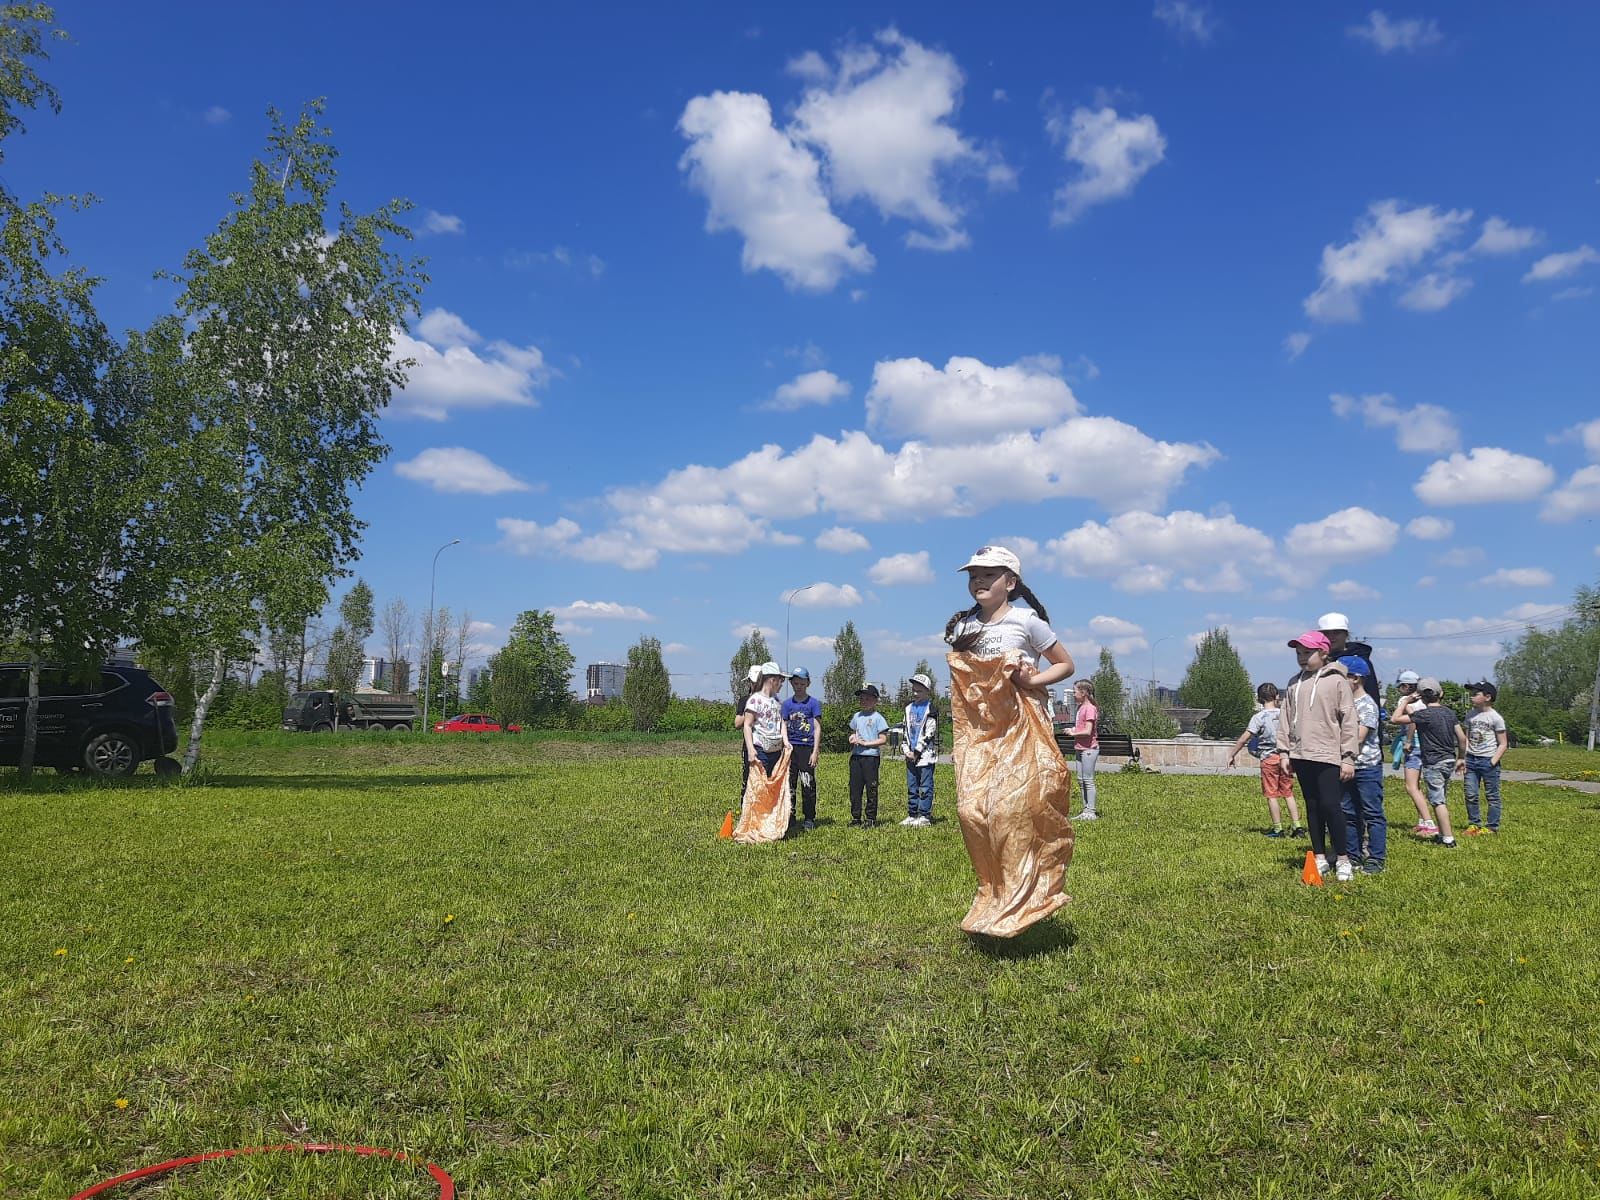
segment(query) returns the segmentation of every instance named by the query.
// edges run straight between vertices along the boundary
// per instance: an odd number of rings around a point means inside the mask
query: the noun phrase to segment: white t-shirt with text
[[[957,637],[976,630],[981,635],[972,652],[983,657],[998,657],[1013,649],[1026,650],[1036,659],[1059,640],[1047,623],[1029,609],[1013,607],[1001,617],[986,625],[977,617],[968,618],[957,625]]]

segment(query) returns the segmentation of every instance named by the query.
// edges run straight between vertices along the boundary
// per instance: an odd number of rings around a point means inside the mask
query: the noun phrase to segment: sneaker
[[[1319,874],[1326,875],[1330,869],[1330,865],[1325,856],[1317,855],[1314,861]]]
[[[1351,863],[1348,861],[1338,863],[1336,871],[1336,881],[1341,882],[1348,882],[1352,880],[1354,872]]]
[[[919,828],[930,827],[933,823],[930,817],[918,815],[914,821],[914,825]]]
[[[1384,869],[1383,861],[1369,857],[1362,865],[1362,870],[1364,874],[1371,875],[1376,875],[1382,873]]]
[[[1308,835],[1306,828],[1301,826],[1294,826],[1287,835],[1291,838],[1298,839],[1307,837]]]
[[[875,828],[877,824],[876,819],[866,819],[861,822],[862,828]]]
[[[1454,837],[1448,839],[1444,838],[1442,834],[1435,834],[1431,840],[1434,844],[1447,848],[1455,848],[1458,843]]]
[[[1269,838],[1282,839],[1288,836],[1281,828],[1275,828],[1265,832],[1265,836]]]
[[[913,814],[902,820],[899,824],[904,827],[914,827],[918,825],[918,817]]]
[[[861,819],[857,817],[852,817],[849,822],[849,825],[853,827],[860,827],[862,823]]]
[[[1484,828],[1474,823],[1469,825],[1465,831],[1465,835],[1475,837],[1482,835],[1485,831]]]
[[[1498,827],[1491,826],[1486,827],[1485,832],[1494,835],[1498,835],[1499,831]]]
[[[1092,821],[1098,819],[1097,813],[1092,810],[1084,810],[1078,814],[1076,820],[1083,821]]]
[[[801,828],[805,831],[813,831],[816,827],[816,823],[814,819],[810,819],[808,818],[802,822]]]

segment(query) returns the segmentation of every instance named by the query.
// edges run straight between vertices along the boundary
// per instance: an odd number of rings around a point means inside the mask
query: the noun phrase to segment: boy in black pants
[[[852,825],[870,828],[876,825],[880,763],[880,748],[886,743],[888,726],[886,719],[876,709],[880,694],[875,686],[869,684],[859,689],[857,695],[860,708],[851,718],[849,742],[851,746],[850,773],[849,783]],[[865,803],[863,820],[863,798]]]

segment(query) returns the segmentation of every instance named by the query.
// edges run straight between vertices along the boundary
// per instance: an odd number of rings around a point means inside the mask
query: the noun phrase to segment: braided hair
[[[981,630],[974,629],[957,636],[956,631],[958,627],[980,613],[980,607],[975,603],[969,608],[955,612],[947,623],[943,638],[956,651],[963,652],[973,649],[981,636]],[[1049,621],[1046,609],[1020,577],[1012,573],[1015,584],[1014,595],[1025,601],[1041,621]]]

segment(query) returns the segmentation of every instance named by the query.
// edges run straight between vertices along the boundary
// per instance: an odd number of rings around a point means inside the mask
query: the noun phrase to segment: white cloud
[[[1389,199],[1374,203],[1357,223],[1355,238],[1342,245],[1327,244],[1322,251],[1319,288],[1303,301],[1306,315],[1321,323],[1359,321],[1361,297],[1372,288],[1406,274],[1446,242],[1458,236],[1471,218],[1470,209],[1441,212],[1431,205],[1402,209],[1398,200]]]
[[[640,622],[654,621],[655,617],[641,608],[610,601],[595,601],[577,600],[567,605],[555,607],[550,610],[558,618],[577,620],[622,620]]]
[[[1288,358],[1292,361],[1298,358],[1308,347],[1313,339],[1309,332],[1297,331],[1286,336],[1283,342],[1283,348]]]
[[[1504,616],[1508,619],[1523,621],[1533,620],[1538,618],[1547,617],[1567,611],[1564,606],[1553,606],[1547,602],[1525,602],[1506,610]]]
[[[1103,524],[1091,520],[1047,543],[1045,560],[1070,576],[1110,579],[1118,590],[1135,593],[1165,590],[1177,575],[1188,573],[1183,584],[1191,590],[1225,590],[1208,585],[1238,583],[1237,591],[1244,588],[1240,563],[1261,569],[1271,564],[1273,540],[1259,530],[1241,524],[1231,515],[1212,517],[1189,511],[1178,511],[1162,516],[1143,510],[1119,514]]]
[[[795,546],[803,544],[805,540],[803,537],[776,530],[769,530],[765,539],[768,544],[779,546]]]
[[[1593,295],[1596,289],[1592,286],[1573,286],[1559,290],[1551,295],[1551,300],[1557,302],[1564,302],[1587,298],[1588,296]]]
[[[632,539],[613,531],[583,537],[580,526],[566,517],[543,527],[536,522],[515,518],[500,518],[495,523],[502,533],[501,548],[521,556],[542,556],[557,555],[571,557],[584,561],[609,563],[631,570],[652,568],[659,559],[659,552],[653,548],[639,545]]]
[[[1516,253],[1530,248],[1542,240],[1543,234],[1533,227],[1514,227],[1498,216],[1491,216],[1484,223],[1480,236],[1470,249],[1472,253],[1482,255],[1502,255]]]
[[[1554,583],[1554,575],[1543,568],[1525,567],[1523,568],[1501,568],[1481,579],[1480,583],[1493,586],[1548,587]]]
[[[514,269],[528,269],[551,265],[598,280],[606,271],[606,262],[596,254],[575,251],[563,245],[557,245],[549,251],[514,251],[507,253],[503,260],[505,266]]]
[[[1163,160],[1167,144],[1154,118],[1146,114],[1124,118],[1108,105],[1095,109],[1077,107],[1068,118],[1056,113],[1048,118],[1046,126],[1050,138],[1062,146],[1065,159],[1078,167],[1077,174],[1057,191],[1051,219],[1053,225],[1069,224],[1095,205],[1129,195],[1142,177]]]
[[[1418,278],[1399,298],[1398,302],[1402,307],[1419,312],[1433,312],[1441,310],[1468,292],[1472,286],[1472,281],[1459,276],[1440,272],[1430,272]]]
[[[594,630],[590,627],[573,622],[561,621],[555,621],[552,626],[553,630],[557,633],[568,637],[593,635]]]
[[[1481,547],[1471,546],[1464,546],[1454,548],[1434,556],[1432,561],[1439,566],[1458,568],[1469,566],[1483,560],[1487,555]]]
[[[231,118],[231,111],[219,105],[212,105],[203,112],[202,119],[205,123],[212,125],[219,125],[227,123]]]
[[[686,644],[679,642],[673,641],[665,644],[661,647],[663,655],[677,655],[687,653],[693,648]]]
[[[1157,0],[1152,15],[1167,26],[1170,32],[1182,39],[1188,39],[1202,44],[1209,43],[1214,36],[1218,21],[1207,5],[1186,0]]]
[[[758,624],[750,623],[736,624],[731,627],[731,632],[734,637],[742,641],[748,639],[752,633],[760,633],[764,639],[769,641],[780,636],[778,630]]]
[[[530,490],[530,486],[476,451],[461,447],[436,447],[424,450],[413,459],[396,464],[396,473],[407,479],[424,483],[441,493],[466,493],[489,495]]]
[[[852,584],[839,585],[828,582],[817,582],[804,590],[794,589],[781,593],[779,599],[786,604],[791,603],[798,608],[827,608],[854,607],[862,604],[862,596]]]
[[[417,324],[417,331],[423,340],[440,349],[479,344],[482,340],[482,336],[475,331],[457,314],[437,307],[425,312]]]
[[[1406,526],[1406,533],[1419,540],[1433,541],[1446,539],[1454,533],[1455,527],[1452,520],[1432,516],[1423,516],[1412,519]]]
[[[1586,265],[1600,263],[1600,252],[1586,243],[1574,250],[1549,254],[1537,260],[1523,277],[1523,283],[1548,281],[1567,277],[1574,274]]]
[[[851,553],[870,549],[870,543],[867,538],[855,530],[845,527],[836,526],[824,531],[816,537],[814,544],[820,549],[837,553]]]
[[[1341,580],[1328,585],[1327,593],[1334,598],[1342,601],[1355,600],[1370,601],[1379,599],[1381,594],[1376,590],[1355,580]]]
[[[1442,407],[1426,404],[1403,410],[1392,395],[1386,393],[1365,395],[1358,399],[1349,395],[1335,393],[1330,398],[1332,410],[1338,416],[1345,419],[1359,414],[1368,428],[1394,428],[1398,448],[1406,452],[1445,453],[1456,449],[1460,443],[1460,435],[1454,415]]]
[[[1538,497],[1556,478],[1553,469],[1540,460],[1495,447],[1477,447],[1465,454],[1455,453],[1430,465],[1412,490],[1425,503],[1438,506],[1525,501]]]
[[[396,392],[390,409],[400,414],[445,421],[453,410],[490,408],[503,405],[529,407],[536,406],[535,390],[547,384],[553,373],[536,346],[519,347],[503,341],[489,342],[481,352],[472,347],[483,339],[458,316],[443,309],[433,309],[418,324],[419,339],[396,329],[391,360],[412,359],[404,388]]]
[[[1397,542],[1400,527],[1397,523],[1360,506],[1350,506],[1318,521],[1294,525],[1284,538],[1284,548],[1293,556],[1311,563],[1360,560],[1388,552]]]
[[[1115,654],[1126,654],[1149,648],[1149,643],[1141,626],[1125,619],[1098,614],[1088,622],[1090,636],[1098,646],[1104,646]],[[1064,640],[1073,641],[1070,630],[1063,634]],[[1083,657],[1087,660],[1091,653],[1085,653]]]
[[[822,187],[819,161],[810,151],[773,125],[770,105],[760,94],[719,92],[689,100],[678,125],[680,133],[691,143],[679,162],[692,184],[708,198],[707,231],[735,230],[743,237],[742,265],[746,273],[768,268],[778,274],[791,289],[830,291],[846,273],[871,271],[875,260],[850,227],[834,215]]]
[[[1549,494],[1540,516],[1547,521],[1567,521],[1582,515],[1600,513],[1600,465],[1592,465],[1577,470],[1564,485]]]
[[[934,582],[934,575],[930,562],[929,552],[924,550],[913,553],[903,553],[887,556],[878,560],[868,571],[868,577],[879,586],[926,584]]]
[[[835,641],[834,637],[818,635],[806,635],[808,636],[794,640],[793,646],[795,650],[812,653],[832,653]]]
[[[940,442],[957,441],[1027,429],[1041,429],[1080,413],[1079,403],[1062,377],[1060,359],[1044,356],[1024,358],[1009,366],[991,366],[973,357],[952,356],[941,371],[920,358],[884,360],[875,364],[872,385],[866,397],[868,426],[897,436],[918,437]]]
[[[446,235],[456,235],[465,233],[463,219],[456,215],[441,213],[428,208],[424,214],[420,231],[425,234]]]
[[[1556,441],[1575,440],[1581,442],[1591,461],[1600,462],[1600,418],[1571,427],[1549,440]]]
[[[829,188],[838,200],[868,199],[884,217],[914,221],[927,228],[910,231],[905,242],[915,248],[949,250],[965,247],[970,240],[960,226],[961,211],[942,194],[941,177],[955,170],[1003,166],[960,134],[950,122],[958,106],[964,78],[953,57],[888,29],[876,35],[877,46],[849,45],[840,52],[837,70],[828,69],[818,55],[801,56],[802,74],[813,82],[796,107],[790,132],[795,139],[817,147],[826,159]]]
[[[1380,53],[1413,52],[1439,43],[1444,39],[1437,20],[1432,18],[1392,18],[1380,9],[1369,12],[1366,24],[1347,27],[1348,36],[1371,43]]]
[[[795,411],[810,406],[827,405],[848,395],[850,391],[850,385],[828,370],[813,370],[801,374],[793,380],[778,387],[770,400],[760,407],[770,411]]]

